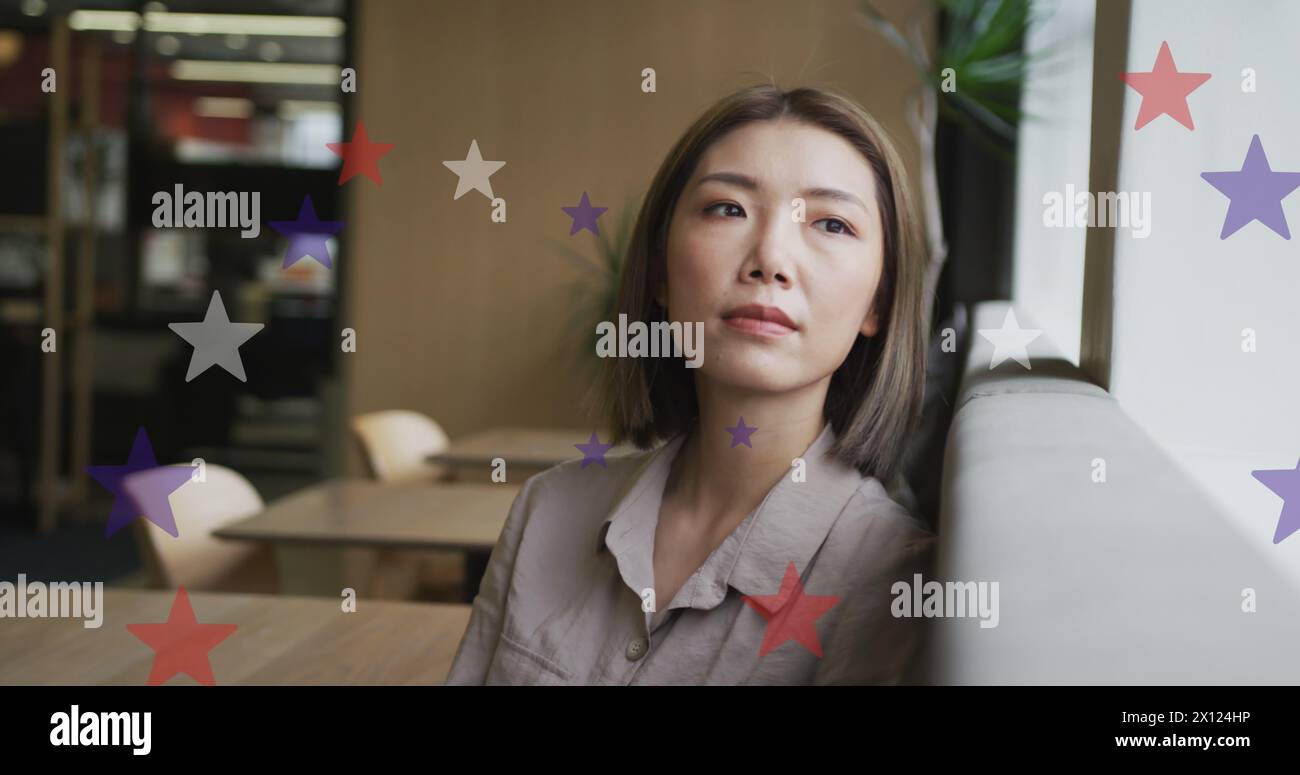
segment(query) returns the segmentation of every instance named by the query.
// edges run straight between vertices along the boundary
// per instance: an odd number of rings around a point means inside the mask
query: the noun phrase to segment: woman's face
[[[798,121],[778,120],[745,124],[720,138],[705,151],[673,210],[667,242],[667,283],[655,295],[672,321],[703,321],[704,361],[700,369],[704,378],[742,389],[777,392],[797,389],[827,378],[842,364],[858,335],[875,336],[880,325],[871,303],[883,271],[883,239],[873,174],[867,162],[853,146],[832,132]]]

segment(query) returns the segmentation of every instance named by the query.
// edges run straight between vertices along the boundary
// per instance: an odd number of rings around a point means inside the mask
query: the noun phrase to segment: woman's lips
[[[792,333],[793,329],[777,322],[747,317],[730,317],[723,320],[730,327],[736,330],[747,333],[780,336]]]
[[[746,305],[727,312],[723,317],[724,322],[733,329],[746,333],[773,336],[782,336],[793,332],[798,329],[785,313],[778,308],[759,305]]]

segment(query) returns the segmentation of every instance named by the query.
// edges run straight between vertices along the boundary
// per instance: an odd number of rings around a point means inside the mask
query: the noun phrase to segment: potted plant
[[[1042,56],[1022,52],[1022,41],[1031,21],[1031,0],[926,0],[915,7],[903,30],[888,20],[869,0],[862,5],[861,20],[897,48],[917,72],[919,85],[909,96],[906,115],[921,151],[920,185],[929,260],[926,279],[926,319],[930,318],[935,294],[948,252],[941,205],[936,139],[941,119],[946,120],[998,157],[1012,161],[1018,124],[1023,117],[1019,107],[1019,95],[1029,63]],[[933,56],[925,40],[925,23],[931,16],[920,11],[938,11],[941,23]]]

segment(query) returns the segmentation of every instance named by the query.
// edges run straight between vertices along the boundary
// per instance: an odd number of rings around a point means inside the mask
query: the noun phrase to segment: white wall
[[[1257,0],[1249,6],[1205,0],[1134,0],[1128,64],[1116,62],[1116,71],[1150,71],[1162,42],[1167,40],[1179,71],[1211,72],[1212,78],[1189,96],[1194,132],[1165,115],[1134,131],[1141,95],[1129,88],[1125,100],[1119,188],[1152,193],[1152,230],[1144,241],[1116,232],[1114,334],[1111,391],[1125,410],[1209,492],[1270,561],[1281,563],[1300,580],[1300,536],[1274,546],[1271,541],[1282,501],[1249,475],[1253,468],[1293,468],[1300,454],[1300,246],[1255,221],[1223,241],[1218,238],[1230,200],[1199,177],[1201,172],[1240,169],[1253,134],[1259,134],[1273,170],[1300,171],[1300,88],[1296,83],[1296,30],[1300,28],[1300,4],[1290,0]],[[1300,194],[1282,200],[1290,229],[1300,233]],[[1243,94],[1241,71],[1248,66],[1256,69],[1258,92]],[[1242,352],[1242,328],[1257,332],[1258,352]]]
[[[1026,52],[1044,52],[1045,62],[1031,69],[1022,97],[1021,110],[1029,115],[1020,128],[1017,175],[1014,293],[1018,308],[1028,311],[1064,357],[1077,365],[1079,361],[1085,238],[1085,229],[1048,228],[1043,225],[1043,197],[1047,191],[1063,192],[1069,182],[1080,192],[1088,188],[1094,4],[1080,0],[1056,0],[1036,5],[1036,20],[1026,41]]]

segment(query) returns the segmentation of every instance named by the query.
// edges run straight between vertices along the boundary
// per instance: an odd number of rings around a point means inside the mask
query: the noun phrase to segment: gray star
[[[475,138],[465,159],[444,161],[443,165],[458,175],[458,185],[453,199],[458,199],[470,190],[478,190],[490,199],[495,198],[488,178],[507,163],[502,161],[484,161]]]
[[[186,378],[187,383],[214,365],[218,365],[241,381],[248,381],[237,349],[265,326],[260,323],[231,323],[218,291],[213,292],[203,323],[170,323],[168,327],[194,347]]]

